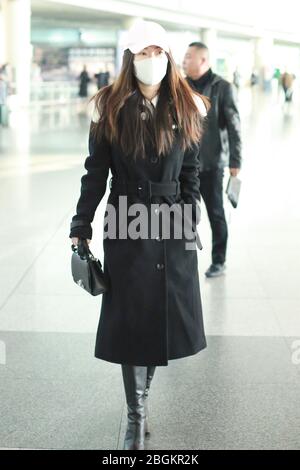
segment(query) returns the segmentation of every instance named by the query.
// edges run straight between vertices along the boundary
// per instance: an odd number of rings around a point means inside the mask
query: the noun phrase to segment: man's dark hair
[[[208,48],[204,43],[200,42],[196,42],[198,41],[194,42],[193,42],[189,44],[189,47],[196,47],[198,49],[204,49],[208,50]]]

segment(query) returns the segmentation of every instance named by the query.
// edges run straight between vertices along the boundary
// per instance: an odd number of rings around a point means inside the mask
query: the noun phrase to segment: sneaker
[[[225,271],[225,264],[211,264],[211,265],[207,271],[205,272],[205,276],[209,278],[213,277],[217,277],[222,275]]]

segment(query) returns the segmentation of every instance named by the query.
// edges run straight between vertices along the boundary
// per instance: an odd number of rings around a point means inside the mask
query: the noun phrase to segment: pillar
[[[0,1],[0,66],[4,63],[5,63],[6,54],[5,51],[5,42],[6,44],[5,37],[5,32],[4,27],[5,29],[4,22],[4,16],[2,7],[1,0]]]
[[[217,63],[217,45],[218,41],[217,34],[217,30],[213,28],[208,28],[210,29],[202,29],[201,36],[201,41],[207,46],[209,50],[210,64],[213,70],[214,68],[215,70]]]
[[[8,62],[12,69],[12,79],[15,84],[15,91],[17,102],[19,106],[28,106],[30,98],[30,76],[32,56],[32,47],[30,42],[31,28],[31,4],[30,0],[2,0],[1,5],[4,42],[4,62]]]

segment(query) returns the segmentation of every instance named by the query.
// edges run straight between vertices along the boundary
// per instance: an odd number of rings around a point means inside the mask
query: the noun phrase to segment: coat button
[[[157,269],[160,270],[164,269],[164,264],[162,264],[158,263],[156,266]]]

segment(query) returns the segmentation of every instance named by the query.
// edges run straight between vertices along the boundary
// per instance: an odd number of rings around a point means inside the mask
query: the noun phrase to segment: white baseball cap
[[[127,36],[123,44],[124,49],[128,49],[134,54],[139,52],[146,47],[153,45],[160,47],[167,52],[169,52],[169,45],[168,36],[166,30],[162,26],[155,22],[142,20],[137,20],[133,25],[127,32]]]

